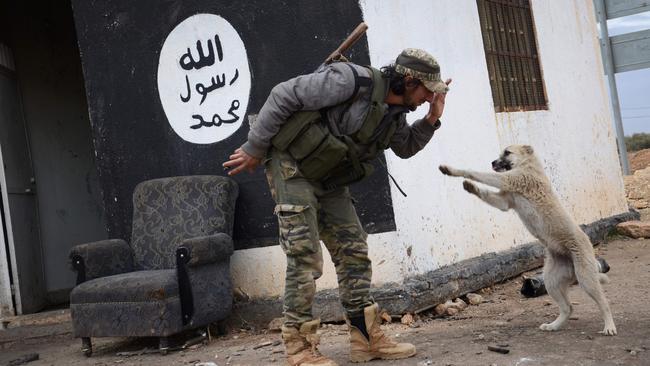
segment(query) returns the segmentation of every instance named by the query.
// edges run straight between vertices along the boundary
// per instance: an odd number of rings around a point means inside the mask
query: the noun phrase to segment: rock
[[[509,349],[505,348],[506,347],[492,346],[488,346],[488,350],[499,353],[505,354],[509,353]]]
[[[457,308],[453,307],[448,307],[446,310],[446,314],[450,316],[454,316],[454,315],[458,314],[459,310]]]
[[[456,308],[458,308],[459,311],[464,310],[468,306],[466,302],[459,298],[456,298],[453,303]]]
[[[409,313],[407,313],[402,316],[401,321],[402,324],[409,325],[413,323],[414,321],[414,317]]]
[[[439,316],[442,315],[444,315],[446,312],[447,306],[444,304],[438,304],[434,309],[435,314]]]
[[[628,201],[630,205],[637,209],[642,209],[650,207],[650,167],[645,167],[644,169],[636,170],[633,175],[625,176],[624,178],[625,190]]]
[[[279,318],[275,318],[269,322],[268,327],[269,330],[273,332],[280,332],[281,330],[281,326],[283,325],[284,319],[283,317],[277,317]]]
[[[390,315],[387,311],[383,310],[380,315],[380,318],[386,323],[390,323],[392,322],[392,318]]]
[[[629,221],[618,224],[616,227],[619,233],[634,238],[650,238],[650,222],[638,221]]]
[[[219,366],[216,363],[212,362],[199,362],[201,363],[197,363],[193,366]]]
[[[469,293],[466,295],[470,305],[477,305],[483,302],[483,298],[481,295],[473,293]]]

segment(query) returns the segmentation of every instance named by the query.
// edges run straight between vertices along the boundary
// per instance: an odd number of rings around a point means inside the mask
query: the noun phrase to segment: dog
[[[514,209],[530,233],[538,239],[545,248],[545,260],[543,276],[547,291],[560,308],[560,314],[553,322],[541,324],[540,329],[546,331],[555,331],[561,329],[567,322],[573,310],[567,295],[568,287],[577,281],[580,286],[598,305],[605,324],[601,334],[612,336],[617,333],[608,302],[602,290],[601,283],[608,283],[608,276],[600,272],[592,244],[587,236],[563,207],[553,190],[541,163],[534,153],[533,148],[527,145],[513,145],[506,148],[497,160],[492,162],[492,167],[495,172],[478,172],[457,169],[443,165],[438,167],[444,175],[467,178],[463,183],[464,189],[490,205],[504,211]],[[498,189],[498,192],[478,187],[472,181],[478,182]]]

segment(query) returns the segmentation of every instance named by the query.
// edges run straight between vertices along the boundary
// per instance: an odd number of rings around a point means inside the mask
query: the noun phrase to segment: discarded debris
[[[499,353],[504,354],[506,354],[510,352],[510,350],[504,347],[494,346],[487,346],[488,350]]]
[[[435,314],[438,316],[444,315],[446,312],[447,307],[446,306],[445,304],[438,304],[434,309]]]
[[[456,298],[453,303],[453,307],[457,308],[460,311],[464,310],[468,306],[466,302],[459,298]]]
[[[473,293],[468,293],[466,296],[468,300],[471,305],[478,305],[482,303],[483,302],[483,298],[481,295]]]
[[[382,320],[386,323],[390,323],[392,322],[392,318],[390,314],[385,310],[381,312],[380,316]]]
[[[212,362],[202,362],[194,364],[194,366],[219,366],[216,363]]]
[[[438,304],[434,309],[436,316],[440,316],[444,315],[453,316],[457,314],[468,306],[466,302],[459,298],[457,298],[453,301],[449,300],[442,304]],[[475,295],[478,296],[480,295]]]
[[[122,357],[129,357],[142,355],[147,354],[159,353],[160,352],[158,349],[150,348],[143,348],[143,349],[136,351],[117,352],[115,356]]]
[[[253,346],[253,349],[257,349],[265,347],[270,346],[274,343],[270,341],[266,341],[266,342],[261,343],[255,346]]]
[[[454,316],[454,315],[458,314],[459,310],[457,308],[453,307],[447,307],[446,312],[446,314],[450,316]]]
[[[401,321],[402,324],[409,325],[413,323],[414,321],[414,317],[409,313],[407,313],[402,316]]]
[[[532,297],[537,297],[543,295],[547,293],[544,283],[542,274],[535,277],[524,277],[522,286],[519,292],[524,296],[529,298]]]
[[[610,269],[610,267],[606,261],[602,257],[596,256],[597,261],[600,273],[608,273]]]
[[[240,287],[236,287],[238,288],[233,289],[233,296],[235,300],[241,302],[245,302],[250,300],[250,296]]]
[[[39,354],[37,353],[30,353],[32,354],[27,354],[13,360],[9,361],[8,366],[16,366],[25,364],[39,359]]]
[[[537,297],[543,295],[547,293],[544,282],[543,275],[539,273],[534,277],[523,277],[523,283],[520,292],[523,296],[528,297]],[[610,267],[606,261],[602,257],[596,256],[597,261],[600,273],[607,273],[610,269]]]
[[[639,353],[644,351],[644,349],[640,348],[626,348],[626,351],[630,353],[630,355],[634,356],[638,354]]]
[[[207,342],[208,338],[207,333],[201,333],[200,335],[195,337],[188,340],[180,347],[181,349],[190,348],[201,343]]]
[[[284,319],[283,317],[277,317],[279,318],[275,318],[269,322],[268,327],[269,330],[273,332],[280,332],[281,330],[281,326],[283,325]]]

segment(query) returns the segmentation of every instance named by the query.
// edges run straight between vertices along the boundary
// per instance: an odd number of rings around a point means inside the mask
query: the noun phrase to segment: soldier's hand
[[[446,93],[434,93],[433,99],[430,103],[430,107],[428,112],[425,118],[432,124],[442,117],[444,110],[445,103]],[[448,85],[452,82],[452,79],[448,79],[444,82]]]
[[[229,177],[239,173],[245,169],[250,173],[253,173],[258,166],[260,165],[261,161],[260,159],[253,157],[248,154],[239,147],[231,156],[230,154],[229,160],[223,163],[223,167],[226,169],[230,169],[228,173]]]

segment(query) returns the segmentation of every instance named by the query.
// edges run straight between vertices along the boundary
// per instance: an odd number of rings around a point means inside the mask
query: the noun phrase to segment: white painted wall
[[[532,1],[540,58],[548,99],[548,111],[494,113],[477,8],[476,0],[361,0],[360,4],[369,28],[367,34],[371,63],[378,66],[391,63],[401,50],[408,47],[423,48],[433,54],[441,65],[443,78],[453,77],[442,126],[428,146],[413,158],[403,161],[388,151],[387,156],[388,168],[408,195],[405,199],[393,186],[392,191],[397,231],[372,235],[368,239],[373,268],[373,283],[400,282],[405,278],[486,253],[509,249],[533,240],[513,212],[504,213],[488,206],[462,190],[461,179],[445,177],[436,169],[441,163],[478,170],[487,170],[503,148],[514,143],[531,144],[546,166],[546,170],[558,194],[579,223],[587,223],[627,211],[622,178],[619,166],[600,56],[593,8],[590,0],[561,1],[547,0]],[[286,260],[280,248],[274,247],[237,251],[233,257],[232,268],[235,285],[252,297],[282,296]],[[323,277],[317,282],[320,289],[337,287],[333,265],[325,253],[326,260]],[[427,110],[423,107],[408,116],[411,122],[423,116]]]

